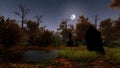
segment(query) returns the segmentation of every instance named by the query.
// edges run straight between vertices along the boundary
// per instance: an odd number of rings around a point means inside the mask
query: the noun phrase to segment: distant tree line
[[[72,26],[74,25],[67,23],[70,21],[65,19],[61,21],[59,26],[58,27],[57,32],[48,30],[49,29],[45,29],[45,27],[41,26],[42,18],[42,16],[36,16],[34,17],[38,20],[37,21],[27,20],[25,19],[26,15],[27,14],[29,10],[25,8],[21,5],[19,5],[20,12],[16,12],[14,13],[21,17],[21,25],[18,25],[18,22],[14,19],[5,19],[4,16],[1,15],[0,18],[0,44],[5,45],[3,46],[9,47],[19,45],[34,45],[43,46],[54,45],[52,46],[66,45],[66,41],[70,40],[69,39],[69,35],[70,33],[72,34],[71,38],[74,43],[72,43],[76,46],[81,44],[85,44],[85,34],[89,27],[89,26],[91,23],[87,17],[83,16],[79,16],[79,17],[75,26]],[[95,24],[91,24],[102,33],[103,44],[109,46],[120,46],[120,18],[116,19],[118,20],[113,20],[110,18],[103,20],[100,22],[98,28],[96,27],[97,21],[96,22],[97,18],[96,16],[95,20]],[[27,26],[24,26],[25,25]]]
[[[14,19],[9,19],[9,18],[5,20],[4,17],[5,16],[0,16],[0,44],[2,44],[8,47],[10,46],[17,45],[21,43],[23,43],[27,45],[39,45],[41,46],[56,45],[54,46],[59,45],[65,45],[67,40],[69,39],[68,37],[68,33],[72,33],[72,39],[74,42],[75,45],[77,42],[77,45],[81,44],[85,44],[85,34],[88,29],[90,24],[91,24],[88,19],[83,16],[79,16],[78,22],[77,22],[75,27],[71,24],[66,24],[69,22],[66,20],[61,21],[61,22],[58,29],[57,28],[57,32],[51,31],[47,29],[41,27],[37,22],[30,20],[26,21],[25,25],[27,26],[23,28],[19,26],[17,21]],[[106,19],[101,21],[98,29],[101,33],[102,35],[103,43],[106,45],[120,45],[120,18],[116,19],[118,20],[113,20],[110,18]],[[93,26],[95,25],[93,24],[92,24]]]

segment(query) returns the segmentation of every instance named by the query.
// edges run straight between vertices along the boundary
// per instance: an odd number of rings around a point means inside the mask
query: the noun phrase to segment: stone
[[[102,54],[105,54],[104,48],[103,48],[101,36],[101,32],[99,32],[96,28],[91,25],[90,25],[85,35],[85,40],[87,45],[87,49],[90,51],[96,51]]]

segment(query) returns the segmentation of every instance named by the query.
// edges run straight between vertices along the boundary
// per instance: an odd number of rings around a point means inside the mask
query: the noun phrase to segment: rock
[[[87,49],[90,51],[96,51],[102,54],[105,54],[104,48],[103,48],[101,36],[101,32],[100,32],[95,28],[91,25],[90,25],[85,35],[86,42],[87,46]]]

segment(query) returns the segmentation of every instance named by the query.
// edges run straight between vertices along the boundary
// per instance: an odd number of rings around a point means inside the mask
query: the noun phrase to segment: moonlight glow
[[[76,15],[74,14],[71,15],[71,20],[74,20],[76,17]]]

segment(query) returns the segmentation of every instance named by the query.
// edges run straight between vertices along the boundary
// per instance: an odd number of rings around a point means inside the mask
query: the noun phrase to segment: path
[[[89,66],[88,64],[88,68],[120,68],[120,66],[118,65],[111,64],[107,62],[106,62],[104,58],[106,57],[104,56],[100,56],[102,57],[99,57],[94,61],[91,63],[90,64]]]
[[[104,56],[100,56],[102,57],[98,57],[95,61],[93,61],[85,65],[83,65],[79,63],[71,62],[67,62],[66,60],[67,65],[66,63],[63,68],[120,68],[120,65],[117,65],[111,64],[107,62],[106,62],[104,58],[106,57]],[[64,59],[64,61],[65,61],[65,60]]]

